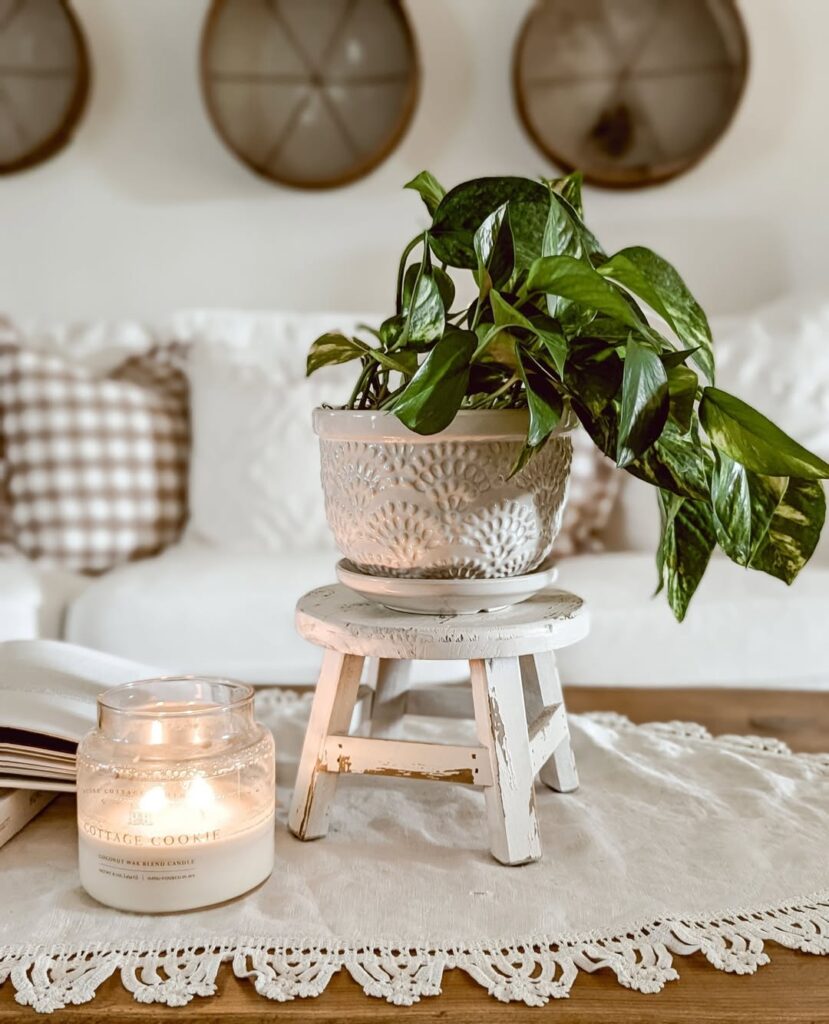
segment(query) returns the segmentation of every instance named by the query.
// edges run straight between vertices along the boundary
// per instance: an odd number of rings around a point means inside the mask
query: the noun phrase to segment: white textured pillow
[[[760,310],[752,316],[715,319],[712,323],[717,364],[717,386],[737,395],[763,413],[803,444],[829,460],[829,297],[801,296],[795,295]]]
[[[318,441],[311,428],[311,411],[321,403],[341,404],[347,400],[354,380],[354,364],[328,368],[309,379],[304,376],[307,349],[317,335],[336,328],[352,334],[358,323],[381,322],[377,315],[331,314],[266,314],[205,311],[179,314],[173,319],[173,337],[192,342],[190,361],[193,448],[190,475],[190,535],[236,551],[292,551],[334,546],[325,518],[319,475]]]

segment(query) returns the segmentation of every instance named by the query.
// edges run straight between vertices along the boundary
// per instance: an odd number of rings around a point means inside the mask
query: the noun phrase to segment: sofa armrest
[[[16,555],[9,557],[0,557],[0,641],[23,639],[61,639],[67,610],[76,597],[90,584],[90,579],[65,570],[45,568]]]
[[[17,557],[0,558],[0,641],[37,638],[39,634],[38,629],[38,616],[41,600],[40,585],[34,570],[26,561]]]

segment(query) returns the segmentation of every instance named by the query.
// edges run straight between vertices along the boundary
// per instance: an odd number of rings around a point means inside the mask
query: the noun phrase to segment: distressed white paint
[[[312,709],[289,819],[291,830],[302,840],[325,835],[336,778],[342,774],[379,775],[478,785],[484,790],[491,853],[504,864],[518,865],[540,858],[541,851],[534,795],[534,779],[540,768],[548,786],[566,791],[578,786],[560,682],[555,667],[553,649],[580,638],[587,632],[587,617],[581,600],[565,592],[548,593],[540,604],[541,623],[508,612],[457,618],[405,615],[355,600],[341,585],[312,591],[300,600],[296,619],[304,637],[328,646]],[[445,646],[469,652],[472,705],[479,746],[442,745],[398,739],[406,712],[441,714],[460,717],[469,712],[462,685],[435,690],[409,690],[410,662],[423,649],[439,661]],[[375,686],[373,720],[370,737],[349,735],[346,729],[361,691],[359,680],[364,656],[378,659],[369,672]],[[373,622],[376,635],[372,650],[370,626]]]
[[[560,590],[545,592],[504,611],[460,616],[436,616],[414,615],[393,611],[359,597],[341,584],[317,588],[303,596],[297,604],[296,627],[300,635],[316,645],[363,657],[416,660],[468,660],[481,657],[513,657],[566,646],[582,639],[590,628],[584,600],[574,594]]]
[[[336,787],[337,775],[318,770],[329,733],[341,733],[347,731],[355,709],[363,665],[362,658],[328,649],[325,654],[307,728],[288,820],[290,830],[301,839],[320,838],[327,833],[329,806]]]
[[[392,777],[412,777],[482,786],[492,786],[489,752],[485,746],[462,746],[402,740],[382,739],[337,735],[330,735],[326,743],[323,759],[325,771],[343,774],[368,774]]]
[[[520,659],[521,670],[525,699],[534,711],[557,705],[564,709],[563,693],[553,651],[546,651]],[[571,792],[579,787],[578,777],[568,731],[564,740],[555,746],[546,763],[540,763],[539,775],[542,782],[550,788],[560,792]]]
[[[535,803],[532,766],[518,660],[513,658],[473,659],[470,665],[476,728],[479,741],[488,748],[493,774],[493,785],[485,790],[486,808],[491,852],[496,859],[505,864],[516,865],[536,860],[542,855]]]
[[[550,759],[552,753],[565,741],[569,741],[569,736],[566,719],[566,713],[563,703],[543,710],[528,726],[533,778]]]

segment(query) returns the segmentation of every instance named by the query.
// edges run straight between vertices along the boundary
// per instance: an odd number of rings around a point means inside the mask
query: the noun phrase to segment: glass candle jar
[[[225,680],[184,677],[139,681],[108,690],[98,698],[98,726],[79,743],[77,765],[77,799],[80,881],[88,893],[100,902],[119,909],[146,912],[180,911],[217,903],[242,894],[265,880],[272,871],[274,855],[275,768],[273,739],[270,732],[253,719],[253,688]]]

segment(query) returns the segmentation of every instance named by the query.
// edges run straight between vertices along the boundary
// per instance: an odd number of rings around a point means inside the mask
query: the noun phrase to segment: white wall
[[[503,172],[534,174],[551,170],[524,135],[513,111],[509,82],[511,49],[528,0],[407,0],[421,46],[424,78],[421,102],[411,129],[397,152],[369,178],[342,190],[306,194],[266,184],[237,162],[216,137],[203,112],[197,77],[197,47],[206,0],[74,0],[90,43],[95,78],[90,106],[72,145],[55,159],[29,172],[0,179],[0,308],[22,317],[69,318],[132,316],[159,318],[175,307],[198,305],[297,308],[385,309],[390,304],[397,254],[422,221],[419,199],[399,187],[425,165],[449,185],[466,177]],[[675,261],[706,304],[715,311],[740,310],[799,284],[818,289],[827,284],[829,151],[826,117],[829,101],[828,0],[741,0],[753,48],[751,76],[743,105],[729,133],[700,167],[669,185],[637,193],[589,192],[588,218],[609,247],[635,242],[651,245]]]

